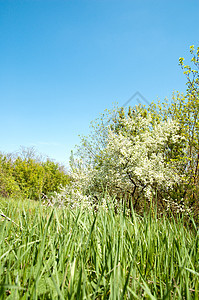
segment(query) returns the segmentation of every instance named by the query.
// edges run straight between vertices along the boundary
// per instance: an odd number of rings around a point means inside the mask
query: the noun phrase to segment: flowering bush
[[[143,109],[139,108],[132,118],[128,116],[123,119],[123,126],[119,133],[114,132],[114,130],[109,130],[108,142],[103,154],[103,161],[97,175],[106,182],[110,190],[117,192],[119,189],[122,193],[129,192],[133,198],[137,194],[138,198],[142,192],[148,200],[158,191],[169,191],[175,184],[179,184],[183,179],[180,173],[182,166],[183,160],[179,158],[179,153],[184,143],[183,137],[179,133],[178,125],[175,121],[169,120],[164,122],[156,123],[152,126],[152,119],[150,113],[143,117],[142,115]],[[174,154],[172,152],[174,148],[179,150]]]
[[[193,208],[195,215],[199,214],[199,201],[198,203],[199,195],[199,47],[194,51],[194,46],[190,46],[190,53],[192,57],[191,61],[193,68],[184,64],[184,58],[179,58],[179,64],[183,70],[187,80],[187,90],[185,95],[178,92],[174,93],[171,102],[165,101],[161,103],[152,103],[148,108],[148,110],[151,114],[154,120],[164,120],[171,118],[179,124],[180,131],[186,141],[186,146],[183,150],[183,156],[186,157],[186,162],[182,171],[187,179],[185,184],[181,186],[181,191],[178,191],[178,198],[182,197],[187,205]],[[174,194],[171,198],[175,198]]]
[[[78,160],[71,159],[71,173],[72,183],[69,188],[78,195],[77,200],[81,198],[80,194],[87,197],[90,195],[92,199],[99,199],[105,192],[112,196],[119,198],[124,196],[133,201],[135,207],[145,200],[150,201],[154,198],[165,209],[171,209],[177,212],[186,210],[185,205],[192,206],[199,210],[198,202],[199,190],[199,88],[199,46],[196,53],[192,45],[189,50],[192,55],[192,61],[198,70],[192,70],[191,67],[184,65],[184,59],[180,57],[179,62],[187,78],[187,92],[186,97],[179,93],[173,96],[172,102],[153,103],[146,109],[140,106],[134,109],[130,108],[127,114],[123,108],[111,110],[101,116],[100,123],[92,123],[93,133],[87,138],[83,136],[78,152]]]
[[[71,182],[56,199],[60,198],[60,203],[64,201],[72,207],[82,204],[93,205],[102,198],[105,193],[118,199],[128,195],[128,199],[132,200],[136,208],[145,198],[148,202],[156,195],[162,200],[169,195],[174,188],[182,183],[185,179],[182,172],[184,167],[185,157],[183,157],[183,150],[185,146],[185,140],[180,133],[178,123],[170,119],[163,121],[154,121],[151,114],[142,107],[138,106],[126,115],[122,109],[115,109],[110,113],[116,117],[110,119],[109,124],[105,126],[103,121],[98,127],[99,136],[96,134],[94,141],[93,135],[91,141],[83,137],[81,148],[78,159],[71,158],[71,170],[70,177],[72,178]],[[99,146],[97,148],[97,141]],[[97,132],[95,127],[95,133]]]

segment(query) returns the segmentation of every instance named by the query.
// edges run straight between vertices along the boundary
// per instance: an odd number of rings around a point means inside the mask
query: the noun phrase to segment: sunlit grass
[[[151,216],[140,217],[133,213],[131,217],[125,216],[124,212],[116,214],[112,208],[107,211],[101,207],[97,212],[79,208],[75,210],[66,209],[54,209],[45,207],[37,202],[21,202],[11,201],[1,199],[1,210],[11,221],[4,217],[0,217],[0,291],[1,299],[198,299],[199,295],[199,232],[194,223],[191,230],[184,222],[182,218],[176,221],[172,218],[163,217],[159,219]]]

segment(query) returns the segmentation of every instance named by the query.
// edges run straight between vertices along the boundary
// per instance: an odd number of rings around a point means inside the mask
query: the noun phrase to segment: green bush
[[[20,193],[20,188],[15,179],[13,175],[12,168],[11,160],[9,159],[4,155],[0,154],[0,195],[5,197],[9,197],[18,196]]]
[[[53,192],[57,192],[60,191],[60,187],[63,186],[67,185],[69,182],[69,176],[65,174],[64,169],[63,167],[53,161],[48,159],[47,161],[42,164],[44,171],[44,179],[42,191],[45,195],[47,195]]]
[[[15,180],[18,184],[21,190],[22,194],[25,198],[39,199],[40,195],[41,195],[44,181],[44,169],[41,164],[30,158],[24,160],[20,157],[19,157],[14,161],[13,166],[13,172]]]
[[[34,154],[36,153],[31,150],[27,149],[23,149],[22,153],[17,155],[6,155],[0,154],[0,195],[6,197],[12,197],[19,196],[23,198],[28,198],[32,199],[37,200],[44,194],[48,196],[54,192],[59,192],[61,186],[66,186],[69,182],[69,177],[64,170],[64,167],[53,161],[49,159],[43,161]]]
[[[92,133],[87,137],[82,137],[78,151],[77,159],[71,158],[71,174],[74,184],[73,191],[79,190],[82,194],[88,196],[91,192],[98,200],[105,189],[111,195],[119,198],[127,193],[135,209],[142,207],[146,197],[150,203],[155,202],[162,212],[171,209],[178,213],[184,211],[189,212],[191,207],[193,211],[199,212],[199,204],[198,200],[199,194],[199,48],[195,51],[192,45],[190,49],[192,57],[191,61],[198,70],[194,70],[189,66],[183,64],[184,59],[180,58],[179,62],[187,78],[187,92],[185,96],[179,93],[173,95],[172,102],[153,103],[147,107],[142,106],[130,107],[128,111],[123,108],[117,108],[103,114],[101,118],[92,124]]]
[[[192,56],[191,63],[192,61],[194,69],[188,65],[184,65],[184,58],[179,58],[179,63],[187,79],[187,90],[185,95],[178,92],[173,94],[171,102],[165,101],[161,103],[152,103],[147,110],[153,115],[154,120],[165,120],[169,118],[175,120],[179,124],[181,136],[184,136],[186,142],[186,146],[183,151],[186,158],[186,162],[182,171],[187,182],[182,186],[178,187],[178,190],[175,190],[174,197],[183,198],[188,205],[194,208],[193,210],[199,213],[199,205],[198,201],[199,195],[199,46],[195,52],[194,46],[190,46],[190,52]]]

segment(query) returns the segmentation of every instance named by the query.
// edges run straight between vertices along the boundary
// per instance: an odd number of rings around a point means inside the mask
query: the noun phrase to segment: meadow
[[[141,217],[134,212],[130,215],[125,211],[125,205],[120,205],[119,211],[115,212],[114,208],[107,202],[107,210],[100,206],[97,211],[80,207],[75,209],[50,207],[43,206],[41,202],[16,200],[1,198],[1,214],[5,215],[0,217],[0,299],[135,299],[199,299],[199,231],[193,219],[176,218],[162,215],[158,217],[153,209]]]

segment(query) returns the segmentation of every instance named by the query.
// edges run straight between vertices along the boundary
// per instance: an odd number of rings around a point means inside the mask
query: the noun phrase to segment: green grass
[[[163,217],[158,219],[151,216],[139,217],[133,213],[132,217],[127,217],[124,213],[116,214],[111,208],[107,211],[100,209],[96,212],[88,210],[53,209],[44,207],[37,202],[25,202],[1,199],[1,211],[13,221],[0,216],[0,299],[199,299],[199,232],[196,226],[189,229],[181,218],[176,221],[172,218]]]

